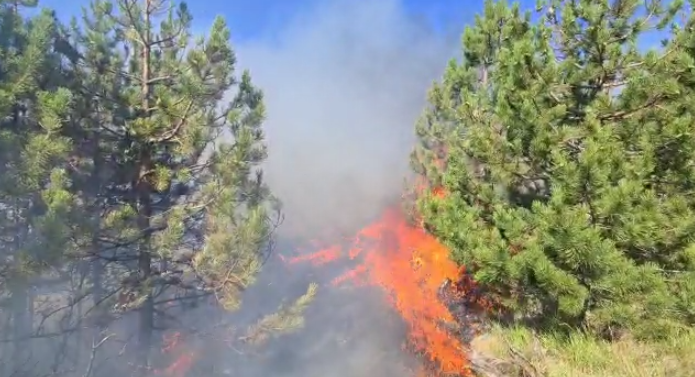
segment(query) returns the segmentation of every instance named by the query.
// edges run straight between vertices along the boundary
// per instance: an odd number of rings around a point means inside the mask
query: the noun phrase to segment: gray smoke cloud
[[[427,90],[441,75],[449,58],[454,57],[458,46],[458,31],[449,37],[435,34],[423,21],[408,15],[399,0],[363,1],[329,0],[292,19],[277,35],[235,45],[240,66],[250,69],[254,82],[265,91],[268,116],[265,126],[270,154],[265,173],[271,188],[284,204],[285,221],[280,230],[279,253],[292,248],[287,239],[308,239],[327,232],[350,233],[366,225],[398,197],[403,190],[403,180],[409,172],[408,156],[414,144],[414,125],[425,104]],[[408,356],[400,350],[404,330],[377,290],[365,291],[335,290],[325,286],[309,311],[305,330],[282,341],[256,373],[289,376],[403,376],[409,373],[401,367],[408,364]],[[309,281],[325,282],[346,267],[334,264],[316,269],[309,266],[281,266],[276,263],[266,264],[261,282],[249,292],[246,305],[267,312],[280,298],[293,297],[304,289]]]
[[[457,47],[458,35],[449,38],[434,34],[424,22],[407,14],[399,0],[363,1],[333,0],[319,3],[315,8],[296,17],[274,38],[256,40],[236,46],[240,64],[250,69],[254,81],[265,91],[268,116],[266,127],[270,156],[265,172],[271,187],[283,202],[286,221],[282,228],[283,233],[308,237],[328,226],[335,230],[353,230],[370,220],[402,191],[403,179],[408,172],[408,155],[413,145],[414,122],[423,108],[427,89],[442,73],[446,63]]]

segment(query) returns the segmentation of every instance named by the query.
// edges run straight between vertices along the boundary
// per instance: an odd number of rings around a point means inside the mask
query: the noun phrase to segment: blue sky
[[[282,31],[284,26],[296,15],[309,10],[323,0],[189,0],[188,4],[193,14],[195,25],[204,29],[209,25],[216,15],[223,15],[230,26],[235,41],[241,42],[274,35]],[[426,19],[429,24],[440,30],[445,29],[458,33],[469,23],[473,20],[474,16],[482,12],[484,0],[401,0],[404,10],[413,16]],[[61,18],[67,19],[72,15],[79,14],[81,6],[88,4],[89,0],[40,0],[40,4],[57,10]],[[660,38],[657,33],[647,36],[642,42],[644,47],[657,47]],[[534,9],[537,0],[520,0],[523,9]],[[357,3],[361,2],[381,0],[352,0]]]
[[[292,16],[307,10],[322,0],[197,0],[188,2],[197,25],[207,25],[217,15],[222,15],[227,19],[235,38],[243,40],[256,38],[262,35],[271,35],[279,31]],[[456,25],[458,29],[462,29],[464,25],[472,20],[474,15],[482,10],[484,0],[401,0],[407,12],[419,17],[423,17],[436,27],[442,27],[446,25]],[[40,0],[40,4],[57,10],[60,16],[66,18],[78,13],[81,6],[88,3],[88,0]],[[529,7],[535,5],[535,0],[521,0],[522,6]],[[355,2],[380,0],[354,0]]]

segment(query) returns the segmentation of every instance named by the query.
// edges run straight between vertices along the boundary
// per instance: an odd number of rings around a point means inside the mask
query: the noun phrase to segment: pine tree
[[[641,51],[640,42],[646,34],[669,26],[681,7],[681,2],[671,2],[668,7],[659,1],[635,1],[555,0],[540,3],[536,13],[522,14],[518,5],[487,1],[484,13],[463,33],[463,60],[450,63],[442,81],[430,91],[430,105],[417,128],[422,143],[413,154],[413,166],[435,186],[440,185],[447,196],[424,195],[420,203],[426,226],[452,248],[452,253],[500,303],[504,313],[565,328],[582,328],[597,334],[615,336],[628,329],[638,336],[665,336],[693,323],[695,269],[692,232],[695,221],[695,203],[690,192],[693,178],[691,102],[682,81],[691,78],[692,57],[672,37],[662,50]],[[438,160],[435,153],[444,151],[445,157]]]
[[[0,361],[3,374],[32,373],[31,345],[26,342],[33,331],[32,290],[49,271],[59,269],[62,263],[64,252],[71,245],[70,228],[74,198],[69,191],[70,184],[64,168],[67,154],[70,149],[70,141],[61,136],[61,128],[68,114],[72,97],[70,91],[61,86],[60,55],[53,49],[58,29],[57,20],[51,11],[45,11],[36,17],[25,19],[19,14],[23,7],[36,5],[36,1],[1,1],[0,6],[0,112],[0,163],[3,167],[0,177],[0,284],[1,314],[10,316],[11,327],[0,330],[4,339],[11,339],[11,351],[3,346]]]
[[[191,17],[185,3],[170,4],[160,0],[120,0],[115,2],[93,1],[80,26],[74,26],[72,42],[77,48],[72,68],[80,85],[79,118],[74,121],[70,135],[87,141],[88,148],[76,155],[73,175],[93,191],[84,194],[93,204],[90,216],[98,221],[90,229],[97,234],[82,256],[108,261],[108,275],[118,278],[100,282],[103,297],[119,297],[111,306],[119,313],[138,312],[138,363],[144,374],[150,367],[150,350],[155,343],[154,330],[163,324],[161,313],[173,302],[195,302],[200,296],[213,295],[225,309],[239,309],[241,295],[256,278],[271,244],[278,209],[259,168],[267,154],[262,127],[265,111],[262,92],[253,85],[248,72],[235,74],[235,56],[229,41],[230,33],[222,17],[215,20],[206,39],[190,36]],[[270,333],[290,331],[302,325],[301,313],[316,292],[313,285],[296,302],[261,320],[238,338],[249,343],[266,338]]]

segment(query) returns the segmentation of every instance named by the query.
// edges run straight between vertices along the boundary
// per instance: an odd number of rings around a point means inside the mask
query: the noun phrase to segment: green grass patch
[[[472,347],[474,351],[487,356],[509,362],[514,366],[508,377],[530,375],[549,377],[695,377],[695,331],[686,332],[676,337],[663,341],[644,342],[628,338],[613,342],[598,340],[587,335],[577,334],[569,336],[557,334],[537,334],[526,328],[519,327],[511,328],[494,327],[490,333],[475,340]]]

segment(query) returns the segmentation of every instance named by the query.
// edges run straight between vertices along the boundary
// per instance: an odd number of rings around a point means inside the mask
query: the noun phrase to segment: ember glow
[[[282,258],[286,263],[293,264],[307,262],[322,265],[332,260],[345,259],[356,260],[357,266],[331,280],[334,286],[349,282],[381,287],[385,293],[390,305],[397,311],[408,326],[408,348],[426,358],[426,366],[419,375],[453,375],[462,376],[469,375],[465,347],[460,337],[452,334],[451,329],[461,326],[460,319],[453,316],[449,308],[440,298],[444,282],[460,282],[461,270],[449,257],[448,249],[422,229],[411,225],[400,209],[389,209],[375,222],[362,229],[347,243],[347,247],[330,246],[309,254]],[[457,289],[457,296],[465,295],[460,284],[445,285]]]
[[[182,336],[180,332],[175,332],[172,334],[168,334],[164,336],[161,352],[164,355],[175,358],[166,368],[154,370],[154,374],[157,376],[170,377],[186,377],[194,362],[195,356],[193,352],[188,351],[186,346],[182,341]]]

